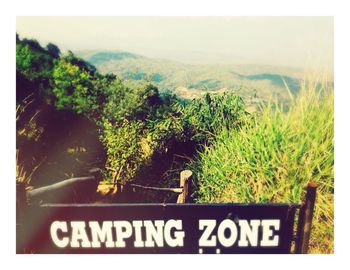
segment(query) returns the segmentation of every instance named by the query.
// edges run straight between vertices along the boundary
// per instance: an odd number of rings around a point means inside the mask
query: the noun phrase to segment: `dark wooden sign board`
[[[277,204],[140,204],[61,205],[30,206],[23,218],[26,222],[18,236],[22,243],[18,248],[18,252],[29,253],[189,253],[275,253],[290,253],[293,234],[293,228],[295,212],[299,205]],[[103,227],[106,235],[98,235]]]
[[[32,204],[27,202],[28,195],[47,194],[46,189],[38,189],[26,195],[23,188],[17,188],[17,253],[37,253],[41,254],[72,253],[98,253],[133,254],[137,253],[158,254],[178,253],[191,254],[206,253],[235,254],[271,254],[292,253],[292,242],[295,242],[294,253],[307,253],[311,229],[316,192],[316,184],[309,182],[305,199],[302,204],[197,204],[189,203],[165,204],[61,204]],[[294,232],[295,216],[298,209],[299,214],[296,236]]]

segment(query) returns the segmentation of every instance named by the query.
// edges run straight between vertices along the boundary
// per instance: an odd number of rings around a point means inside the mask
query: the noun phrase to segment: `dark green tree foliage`
[[[77,57],[70,51],[68,51],[67,55],[64,56],[65,59],[73,65],[77,66],[84,71],[88,72],[91,75],[95,75],[95,74],[97,71],[95,67],[89,63]]]
[[[41,47],[35,40],[21,39],[16,34],[16,127],[17,131],[16,148],[18,152],[17,162],[32,178],[32,185],[43,185],[66,178],[70,175],[81,175],[95,163],[99,166],[104,163],[104,152],[98,138],[96,123],[89,120],[83,114],[79,115],[71,108],[58,109],[55,105],[57,97],[52,90],[56,87],[53,74],[59,60],[59,48],[53,44],[49,44],[46,49]],[[85,149],[83,153],[70,154],[66,152],[70,149]]]
[[[204,144],[209,142],[219,132],[224,128],[235,127],[239,127],[243,116],[245,115],[244,104],[240,97],[228,94],[218,95],[214,95],[206,94],[202,99],[195,99],[189,102],[184,102],[176,99],[170,102],[170,109],[163,111],[160,110],[154,121],[150,120],[148,121],[150,129],[158,132],[156,136],[163,135],[162,141],[170,140],[174,138],[178,141],[192,141],[198,144]]]
[[[152,138],[149,130],[147,126],[148,121],[155,118],[159,109],[164,105],[157,88],[150,84],[145,82],[127,86],[118,79],[115,79],[106,89],[106,103],[104,107],[102,120],[100,123],[103,132],[100,138],[107,150],[108,165],[120,171],[119,177],[125,181],[131,179],[139,169],[143,165],[147,164],[156,149],[156,143]]]
[[[93,121],[98,120],[102,113],[101,109],[103,108],[106,101],[106,94],[108,94],[108,86],[116,79],[111,75],[104,76],[97,73],[95,67],[86,62],[85,61],[74,56],[73,52],[68,52],[68,54],[56,60],[53,72],[53,92],[56,98],[56,107],[59,109],[66,109],[75,111],[79,114],[83,114],[90,118]]]
[[[46,47],[49,54],[54,58],[59,58],[60,54],[60,50],[55,44],[49,43]]]
[[[53,67],[54,65],[54,60],[47,50],[41,47],[37,41],[25,39],[21,40],[16,35],[16,87],[17,85],[16,97],[17,103],[21,102],[25,98],[31,94],[36,96],[37,98],[42,97],[46,97],[50,94],[49,89],[51,84]]]
[[[25,107],[26,111],[21,113],[21,117],[17,117],[17,123],[18,129],[22,128],[34,115],[40,108],[45,107],[46,104],[51,102],[54,97],[51,90],[53,65],[54,60],[50,55],[47,50],[41,47],[37,41],[25,39],[21,40],[17,34],[16,36],[16,105],[18,108]],[[19,113],[22,110],[18,110]]]
[[[207,94],[201,99],[193,100],[188,106],[184,106],[180,109],[183,113],[184,125],[188,131],[191,138],[201,143],[208,141],[209,138],[214,136],[224,128],[236,127],[240,126],[243,115],[245,115],[244,105],[242,98],[230,94],[214,95]]]
[[[58,109],[71,109],[79,113],[87,113],[91,110],[95,110],[97,101],[96,100],[96,96],[91,74],[78,66],[70,62],[68,58],[63,57],[57,61],[54,69],[53,76],[54,85],[53,92],[57,98],[56,105]]]
[[[160,161],[155,158],[173,154],[195,153],[195,149],[200,145],[207,144],[220,129],[233,125],[238,126],[241,117],[244,113],[243,103],[240,98],[230,95],[207,95],[201,99],[185,103],[169,93],[161,96],[157,88],[152,83],[142,80],[125,82],[112,74],[102,75],[97,72],[96,68],[83,60],[78,58],[71,52],[61,55],[57,46],[49,43],[45,50],[35,41],[17,39],[17,72],[21,87],[33,83],[35,89],[42,87],[45,90],[41,96],[50,97],[54,102],[44,103],[51,108],[50,115],[60,111],[66,112],[65,117],[70,113],[76,116],[87,118],[98,127],[99,139],[103,145],[107,156],[107,166],[114,168],[118,172],[119,180],[127,181],[132,179],[146,167],[157,167]],[[44,136],[40,134],[34,138],[39,141],[46,137],[45,144],[57,144],[47,137],[58,139],[54,135]],[[166,169],[174,168],[172,162],[174,158],[168,157],[169,162]],[[44,131],[49,125],[42,124],[35,129]],[[179,146],[184,143],[183,150],[174,152],[174,148],[183,149]],[[59,123],[57,116],[51,128]],[[71,128],[76,128],[76,121]],[[163,174],[164,170],[158,170]],[[46,120],[51,121],[49,116]]]

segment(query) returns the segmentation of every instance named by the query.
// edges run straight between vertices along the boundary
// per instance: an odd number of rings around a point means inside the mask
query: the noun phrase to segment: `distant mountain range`
[[[113,73],[119,76],[125,80],[149,80],[153,82],[157,85],[161,92],[169,92],[174,93],[184,98],[195,98],[202,95],[207,92],[217,92],[232,91],[242,96],[247,99],[258,98],[266,100],[272,97],[283,101],[289,99],[289,95],[286,88],[286,84],[292,93],[298,93],[300,81],[303,75],[303,70],[295,68],[261,65],[233,65],[223,64],[191,65],[164,59],[149,58],[141,55],[123,51],[91,51],[89,52],[77,52],[76,54],[96,66],[101,73]]]

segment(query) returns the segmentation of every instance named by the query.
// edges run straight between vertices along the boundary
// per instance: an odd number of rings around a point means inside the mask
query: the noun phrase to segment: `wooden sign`
[[[188,203],[191,186],[192,171],[183,171],[180,175],[180,188],[170,188],[145,187],[138,185],[130,185],[126,187],[149,189],[179,193],[177,204],[77,204],[59,203],[71,197],[81,185],[89,186],[94,193],[99,179],[98,171],[92,170],[91,176],[70,179],[48,186],[26,191],[23,184],[17,182],[17,222],[17,253],[171,253],[186,253],[191,254],[220,253],[291,253],[292,242],[295,242],[294,253],[307,253],[312,226],[313,213],[316,196],[316,183],[309,182],[304,202],[300,204],[199,204]],[[293,228],[295,222],[296,210],[299,210],[297,231],[295,236]]]
[[[39,206],[28,206],[22,219],[25,225],[19,227],[17,252],[22,253],[159,253],[274,253],[290,253],[293,234],[293,228],[295,212],[299,205],[283,204],[101,204],[97,205],[91,204],[48,204]]]

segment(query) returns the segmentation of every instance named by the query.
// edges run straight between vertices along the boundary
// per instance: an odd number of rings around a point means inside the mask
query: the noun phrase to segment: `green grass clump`
[[[197,197],[197,202],[255,202],[259,203],[274,202],[300,202],[303,198],[305,185],[312,180],[318,184],[318,189],[310,248],[311,253],[333,253],[333,231],[334,162],[334,98],[333,87],[326,84],[305,82],[302,87],[298,96],[294,98],[290,107],[287,112],[279,105],[272,103],[262,108],[259,113],[250,116],[240,128],[225,129],[217,136],[214,144],[204,148],[199,157],[191,166],[198,180]]]

